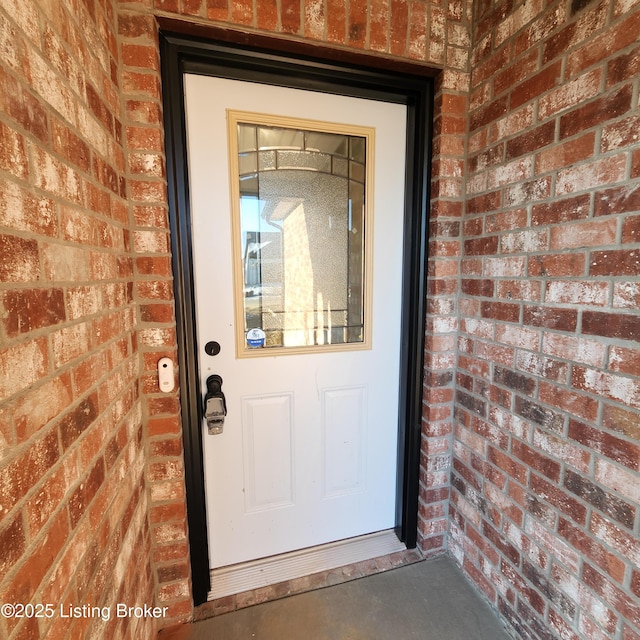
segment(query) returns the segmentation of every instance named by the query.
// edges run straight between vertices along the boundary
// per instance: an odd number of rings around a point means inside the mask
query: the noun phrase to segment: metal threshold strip
[[[406,550],[404,543],[400,542],[392,529],[292,552],[276,556],[211,570],[211,590],[208,594],[209,601],[294,579],[320,572]]]

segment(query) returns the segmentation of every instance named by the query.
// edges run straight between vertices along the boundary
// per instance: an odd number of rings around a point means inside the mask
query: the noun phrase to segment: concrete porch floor
[[[506,640],[511,638],[492,610],[467,582],[450,558],[439,557],[337,585],[258,605],[187,625],[183,625],[159,632],[159,640],[446,640]]]

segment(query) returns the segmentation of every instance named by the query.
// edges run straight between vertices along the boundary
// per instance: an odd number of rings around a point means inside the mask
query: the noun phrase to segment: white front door
[[[220,375],[228,409],[222,434],[210,435],[202,422],[210,567],[221,567],[392,528],[395,518],[406,118],[405,106],[198,75],[186,75],[185,91],[199,370],[203,394],[208,376]],[[340,199],[333,184],[347,184],[347,209],[337,202],[321,213],[323,197],[316,183],[322,173],[329,200]],[[278,167],[284,183],[285,194],[274,195]],[[213,341],[221,346],[218,354],[208,356],[204,346]],[[336,282],[348,278],[344,294],[333,292]],[[316,140],[299,144],[300,135]],[[366,145],[366,161],[357,156]]]

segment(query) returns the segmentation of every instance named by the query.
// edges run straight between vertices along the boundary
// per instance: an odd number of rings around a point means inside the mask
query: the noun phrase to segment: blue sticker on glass
[[[247,344],[251,348],[259,348],[264,346],[266,337],[265,332],[260,329],[252,329],[247,332],[246,336]]]

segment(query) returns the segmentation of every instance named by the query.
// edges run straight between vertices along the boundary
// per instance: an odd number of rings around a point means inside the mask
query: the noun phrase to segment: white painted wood
[[[211,567],[221,567],[387,529],[394,527],[397,441],[402,245],[406,108],[398,105],[187,74],[185,80],[197,326],[202,392],[209,374],[222,375],[228,410],[223,434],[209,437],[203,424],[207,516]],[[373,293],[372,346],[371,350],[236,359],[234,345],[234,313],[231,232],[225,113],[227,108],[375,127],[376,145],[373,215]],[[288,410],[280,409],[291,427],[275,428],[265,406],[250,405],[258,398],[289,398]],[[338,410],[338,391],[358,388],[367,402],[361,410],[348,403]],[[338,471],[324,472],[328,466],[363,455],[361,469],[341,475]],[[352,420],[362,425],[347,425],[345,431],[355,444],[339,446],[336,429]],[[331,397],[332,427],[323,426],[322,397]],[[221,353],[213,358],[205,354],[204,345],[211,339],[221,343]],[[284,497],[289,477],[292,485],[288,496]],[[291,446],[291,463],[287,462],[287,445]],[[271,468],[274,476],[266,481]]]
[[[292,397],[290,393],[284,395],[242,399],[244,454],[244,477],[246,513],[286,506],[293,504],[293,466]]]
[[[361,387],[325,390],[322,395],[323,464],[324,488],[324,498],[330,498],[366,490],[366,456],[367,452],[366,433],[366,387]]]
[[[208,601],[320,572],[325,571],[406,550],[406,546],[400,542],[392,529],[333,543],[245,563],[211,570],[211,590],[208,595]]]

